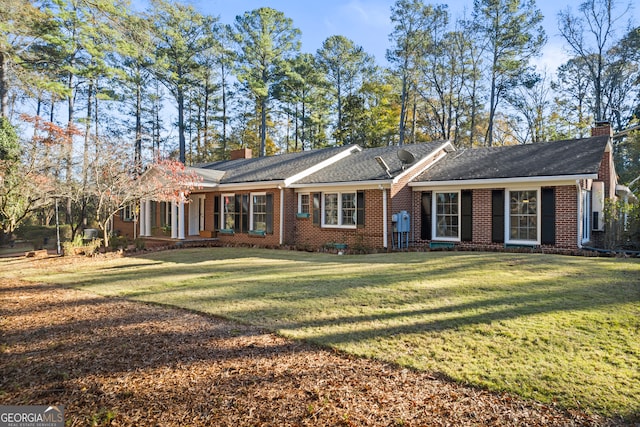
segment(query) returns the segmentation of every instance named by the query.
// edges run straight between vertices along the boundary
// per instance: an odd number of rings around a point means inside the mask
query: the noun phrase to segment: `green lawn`
[[[136,300],[173,305],[266,327],[289,337],[308,340],[359,355],[374,357],[419,369],[438,372],[462,383],[511,392],[545,402],[558,402],[562,407],[583,409],[609,416],[638,417],[640,413],[640,259],[589,258],[547,255],[463,252],[402,253],[350,256],[269,250],[212,248],[158,252],[150,255],[81,264],[40,271],[24,260],[0,260],[0,275],[69,285],[107,296],[122,296]]]

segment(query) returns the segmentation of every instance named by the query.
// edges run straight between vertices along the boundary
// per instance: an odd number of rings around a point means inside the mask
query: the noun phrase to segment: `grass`
[[[347,256],[281,251],[227,248],[162,251],[146,256],[85,263],[40,270],[25,260],[0,260],[1,275],[73,286],[107,296],[121,296],[136,300],[172,305],[266,327],[292,338],[309,340],[354,354],[389,361],[417,369],[438,372],[457,381],[496,390],[513,392],[525,397],[609,416],[638,418],[640,410],[640,259],[588,258],[532,254],[478,253],[405,253]]]

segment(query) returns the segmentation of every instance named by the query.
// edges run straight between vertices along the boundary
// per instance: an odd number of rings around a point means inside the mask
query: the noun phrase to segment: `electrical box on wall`
[[[604,182],[600,181],[594,181],[592,185],[592,229],[595,231],[604,231],[604,219],[605,201]]]
[[[408,212],[406,211],[400,211],[397,215],[397,231],[400,232],[409,232],[410,230],[410,216]]]

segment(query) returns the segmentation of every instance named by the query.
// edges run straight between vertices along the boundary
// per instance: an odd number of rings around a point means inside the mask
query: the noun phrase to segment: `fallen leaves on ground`
[[[0,288],[2,347],[0,391],[0,405],[65,404],[65,417],[69,426],[102,425],[125,426],[324,426],[463,426],[467,425],[524,426],[614,425],[614,421],[576,411],[567,411],[512,396],[460,385],[424,372],[418,372],[372,360],[352,357],[307,343],[289,340],[260,329],[178,309],[157,306],[115,298],[106,298],[73,289],[3,278]]]

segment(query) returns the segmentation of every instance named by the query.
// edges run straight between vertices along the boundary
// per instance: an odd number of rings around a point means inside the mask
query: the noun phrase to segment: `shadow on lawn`
[[[268,358],[277,354],[308,351],[311,346],[283,340],[268,341],[269,332],[261,328],[237,324],[219,319],[214,322],[185,310],[167,308],[160,310],[151,305],[137,303],[118,298],[93,297],[87,294],[66,289],[60,286],[16,286],[12,295],[5,288],[0,302],[3,307],[4,329],[1,341],[4,353],[0,364],[3,374],[0,383],[0,390],[11,393],[15,387],[22,387],[15,382],[46,384],[54,391],[61,381],[96,374],[112,374],[185,365],[202,361],[222,361],[232,359]],[[28,315],[30,321],[25,325],[13,324]],[[75,298],[59,298],[65,292],[74,292]],[[23,296],[24,303],[15,303],[16,295]],[[237,346],[229,347],[229,340],[241,341]],[[36,368],[25,371],[25,363]]]

